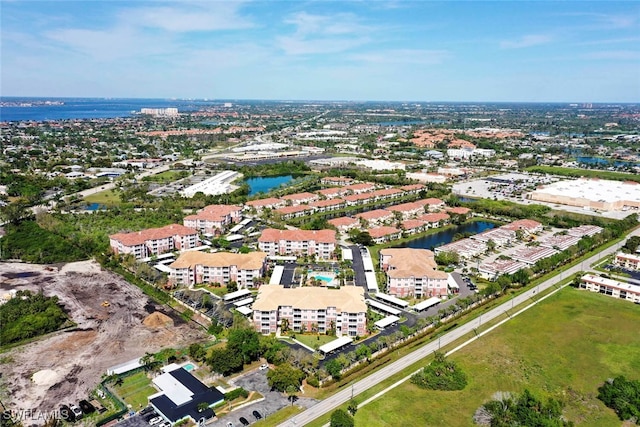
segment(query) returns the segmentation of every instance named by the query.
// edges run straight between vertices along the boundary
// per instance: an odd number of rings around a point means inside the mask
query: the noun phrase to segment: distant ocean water
[[[133,116],[132,112],[138,111],[142,108],[161,108],[176,107],[181,112],[198,110],[203,107],[217,104],[221,102],[184,100],[154,99],[119,99],[97,98],[33,98],[1,97],[0,102],[5,103],[31,103],[33,106],[0,106],[0,121],[36,121],[76,119],[113,118]],[[61,105],[50,105],[42,104],[47,101],[64,103]]]

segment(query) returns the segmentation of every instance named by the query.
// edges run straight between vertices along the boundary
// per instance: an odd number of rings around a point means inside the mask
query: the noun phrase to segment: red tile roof
[[[273,242],[282,240],[297,241],[314,241],[324,243],[336,243],[336,232],[333,230],[323,229],[325,230],[290,230],[264,229],[258,241],[261,242]]]
[[[134,246],[142,244],[148,241],[164,239],[176,236],[180,236],[197,235],[197,230],[178,224],[172,224],[159,228],[153,228],[130,233],[117,233],[110,236],[110,238],[119,242],[126,246]]]
[[[383,227],[379,227],[371,228],[367,230],[371,236],[373,238],[377,238],[394,234],[399,233],[402,231],[394,227],[388,226],[381,226]]]

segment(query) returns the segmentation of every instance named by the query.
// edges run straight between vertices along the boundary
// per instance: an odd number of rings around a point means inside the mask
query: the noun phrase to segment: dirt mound
[[[157,311],[149,315],[143,320],[143,324],[148,327],[156,328],[163,327],[169,327],[173,326],[173,320],[168,316]]]

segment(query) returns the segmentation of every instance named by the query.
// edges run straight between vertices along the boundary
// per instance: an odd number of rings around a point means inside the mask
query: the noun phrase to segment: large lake
[[[261,192],[266,193],[273,189],[289,183],[293,179],[292,175],[283,175],[285,176],[262,177],[258,177],[246,179],[245,182],[249,185],[250,189],[249,196],[254,195]]]
[[[497,224],[491,222],[481,221],[474,221],[465,224],[433,234],[428,235],[399,245],[398,247],[403,247],[425,249],[431,250],[436,247],[452,242],[455,235],[459,233],[470,233],[477,234],[490,229],[497,227]]]

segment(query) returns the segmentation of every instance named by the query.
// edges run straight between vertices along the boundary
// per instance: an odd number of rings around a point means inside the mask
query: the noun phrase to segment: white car
[[[149,425],[151,426],[159,424],[163,421],[163,418],[159,416],[158,416],[149,420]]]
[[[261,366],[260,364],[259,370],[264,370],[269,368],[268,364],[262,364]]]
[[[74,404],[70,404],[69,407],[73,414],[76,419],[78,419],[82,418],[83,413],[81,409],[77,406]]]
[[[164,422],[157,427],[171,427],[171,423],[167,421]]]

